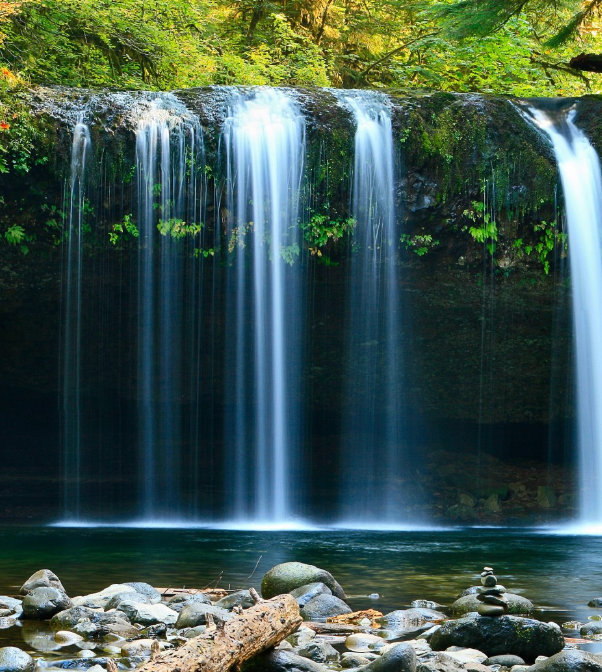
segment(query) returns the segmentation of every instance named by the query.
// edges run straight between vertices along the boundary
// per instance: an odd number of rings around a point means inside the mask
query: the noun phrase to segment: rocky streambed
[[[602,672],[602,656],[583,650],[583,646],[602,639],[602,597],[592,597],[589,622],[548,623],[531,617],[536,605],[497,582],[492,568],[485,568],[479,585],[468,586],[451,605],[441,605],[425,597],[386,614],[372,608],[354,612],[344,589],[329,571],[301,562],[286,562],[271,568],[261,580],[261,598],[255,590],[157,588],[143,582],[114,583],[100,591],[80,596],[69,596],[58,576],[48,569],[39,570],[22,585],[18,596],[0,596],[0,629],[16,633],[11,645],[0,648],[0,672],[33,672],[36,668],[54,670],[70,669],[97,672],[137,669],[177,669],[172,657],[222,646],[233,648],[227,637],[243,622],[257,625],[238,632],[236,646],[253,653],[245,655],[241,670],[255,672],[325,672],[329,670],[360,669],[369,672],[552,672],[591,670]],[[279,609],[282,603],[288,605],[287,623],[280,626],[277,619],[270,641],[262,642],[264,622],[271,609]],[[222,664],[195,661],[191,669],[231,669],[225,657]]]

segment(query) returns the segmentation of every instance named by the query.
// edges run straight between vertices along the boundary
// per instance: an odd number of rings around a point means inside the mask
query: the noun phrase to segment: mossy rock
[[[340,585],[329,572],[312,565],[298,562],[288,562],[277,565],[268,571],[263,578],[261,585],[261,591],[263,599],[269,599],[274,596],[290,592],[300,587],[308,584],[320,582],[326,585],[337,598],[345,599],[345,593]]]
[[[509,608],[509,614],[517,615],[526,614],[531,614],[534,609],[534,605],[527,599],[518,595],[510,593],[505,593],[504,596],[507,600]],[[473,593],[459,598],[451,605],[452,614],[457,615],[463,615],[472,612],[476,612],[481,603],[477,598],[477,594]]]

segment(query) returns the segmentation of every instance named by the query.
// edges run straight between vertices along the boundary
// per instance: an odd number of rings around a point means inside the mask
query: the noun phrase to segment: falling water
[[[533,120],[551,139],[558,164],[565,200],[568,229],[576,354],[580,491],[580,524],[583,529],[593,531],[602,529],[602,267],[602,178],[598,156],[587,138],[574,124],[575,109],[560,114],[530,107],[529,113]]]
[[[233,94],[223,132],[227,156],[228,208],[229,212],[228,247],[234,258],[228,281],[228,309],[230,341],[227,346],[227,381],[226,444],[234,459],[225,469],[232,517],[236,520],[275,525],[289,521],[294,514],[293,485],[303,480],[298,472],[292,479],[300,439],[301,393],[300,363],[301,335],[297,322],[301,308],[301,285],[299,251],[299,194],[305,154],[305,123],[297,105],[285,90],[260,89],[250,94]]]
[[[400,381],[400,309],[399,305],[393,143],[391,114],[385,96],[370,93],[357,92],[340,96],[340,102],[351,110],[356,124],[352,211],[355,222],[353,245],[356,250],[351,260],[350,287],[349,355],[348,388],[343,426],[342,510],[356,519],[376,523],[401,523],[403,519],[400,509],[403,498],[400,485],[402,448],[402,411]]]
[[[81,455],[81,381],[82,327],[82,255],[86,193],[86,168],[92,148],[89,129],[81,115],[74,128],[72,142],[69,205],[66,257],[64,268],[62,355],[62,426],[64,485],[64,496],[63,507],[67,517],[76,520],[80,515]]]
[[[194,162],[200,128],[197,122],[173,96],[164,95],[141,109],[136,132],[136,168],[137,174],[139,245],[138,296],[138,387],[141,500],[141,514],[145,520],[182,516],[182,410],[184,313],[183,298],[184,270],[180,253],[182,228],[188,215],[186,194],[195,193],[188,181],[196,174]]]

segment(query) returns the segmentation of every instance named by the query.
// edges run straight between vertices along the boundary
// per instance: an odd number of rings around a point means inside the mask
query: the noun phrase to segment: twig
[[[252,578],[262,558],[262,555],[260,555],[255,565],[253,570],[249,576],[245,579],[244,579],[242,584],[241,585],[237,590],[241,590],[246,582]]]
[[[255,588],[251,587],[249,592],[255,604],[258,604],[264,601],[259,595],[255,589]]]

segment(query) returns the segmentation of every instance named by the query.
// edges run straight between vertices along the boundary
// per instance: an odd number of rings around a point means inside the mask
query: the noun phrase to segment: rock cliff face
[[[522,457],[560,462],[572,459],[571,425],[573,414],[570,297],[566,242],[562,233],[562,203],[552,151],[539,134],[523,120],[514,101],[496,97],[391,91],[389,95],[396,153],[396,198],[401,278],[399,310],[403,312],[403,366],[400,372],[408,410],[408,441],[415,451],[443,449],[470,455],[482,450],[504,460]],[[0,258],[0,400],[5,466],[13,481],[4,490],[5,499],[18,506],[21,484],[52,474],[58,484],[60,419],[57,407],[63,379],[59,363],[68,243],[64,230],[69,207],[71,130],[81,113],[89,124],[94,155],[90,163],[82,285],[82,341],[87,347],[82,363],[82,400],[88,418],[87,449],[115,470],[109,490],[132,470],[137,395],[136,332],[139,259],[136,239],[115,228],[136,208],[134,113],[156,95],[40,89],[22,94],[22,104],[31,111],[30,124],[37,136],[26,169],[0,175],[2,200]],[[305,222],[319,213],[324,241],[318,255],[315,240],[306,235],[297,263],[302,264],[305,289],[304,386],[295,402],[304,404],[314,437],[310,447],[321,459],[333,472],[338,447],[333,446],[343,418],[351,245],[348,234],[332,235],[332,229],[350,217],[354,122],[329,89],[292,91],[305,116],[307,141],[302,207]],[[185,415],[199,406],[212,454],[205,466],[221,474],[215,455],[223,452],[224,371],[228,253],[225,161],[221,132],[232,90],[221,87],[174,92],[173,96],[199,121],[203,140],[202,242],[192,241],[182,254],[183,282],[198,292],[204,342],[198,369],[199,387],[187,390],[179,401]],[[577,101],[577,121],[597,147],[602,149],[601,100],[589,98]],[[14,224],[23,227],[26,239],[11,246],[3,234]],[[18,154],[17,144],[6,151]]]

